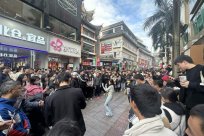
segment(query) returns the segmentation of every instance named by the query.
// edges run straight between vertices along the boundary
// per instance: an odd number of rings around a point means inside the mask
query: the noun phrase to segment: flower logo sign
[[[75,16],[77,16],[77,4],[75,0],[58,0],[58,3],[63,9],[72,14]]]
[[[60,52],[62,50],[61,46],[62,48],[63,42],[59,39],[55,39],[57,40],[53,40],[50,42],[50,46],[56,51]]]

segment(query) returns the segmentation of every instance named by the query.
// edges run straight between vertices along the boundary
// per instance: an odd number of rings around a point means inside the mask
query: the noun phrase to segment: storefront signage
[[[17,39],[23,40],[26,41],[35,43],[44,45],[45,43],[45,38],[41,36],[33,34],[34,33],[21,33],[23,32],[19,29],[8,27],[10,26],[0,24],[0,35],[10,37]]]
[[[100,58],[103,59],[113,59],[113,54],[104,54],[106,55],[101,55]]]
[[[108,54],[112,53],[112,44],[110,43],[102,43],[101,46],[101,54]]]
[[[17,54],[9,53],[0,53],[0,57],[6,57],[13,58],[17,58],[18,57]]]
[[[50,51],[48,52],[53,53],[63,55],[75,57],[81,57],[81,46],[79,44],[71,42],[72,41],[65,40],[58,38],[49,38],[51,39],[50,42]]]
[[[112,62],[103,62],[103,66],[112,66]]]
[[[47,51],[47,39],[48,35],[44,32],[40,30],[34,28],[12,20],[5,18],[4,18],[0,16],[0,42],[1,44],[6,45],[31,49],[42,51]]]
[[[15,48],[11,48],[3,46],[0,46],[0,57],[6,57],[13,58],[17,58],[18,57],[17,53],[17,49]]]

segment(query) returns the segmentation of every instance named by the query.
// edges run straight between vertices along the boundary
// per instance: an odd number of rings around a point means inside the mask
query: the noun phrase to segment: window
[[[204,27],[203,22],[204,24],[204,3],[196,14],[193,20],[194,33],[196,34],[201,31],[202,31]]]
[[[72,27],[62,22],[61,22],[58,20],[52,17],[49,17],[49,23],[50,31],[54,32],[54,33],[62,35],[70,39],[75,40],[76,40],[76,29],[75,29]]]
[[[83,49],[85,51],[86,51],[94,53],[94,47],[90,47],[89,45],[84,44]]]
[[[90,43],[90,44],[94,45],[95,43],[95,42],[89,39],[85,38],[84,37],[84,42]]]
[[[0,0],[0,14],[14,18],[17,20],[39,27],[40,27],[41,24],[42,12],[26,4],[21,1],[17,0]]]
[[[111,29],[103,32],[103,37],[105,35],[112,34],[113,33],[113,29]]]
[[[84,29],[83,33],[87,36],[92,37],[90,38],[94,38],[94,33],[86,29]]]

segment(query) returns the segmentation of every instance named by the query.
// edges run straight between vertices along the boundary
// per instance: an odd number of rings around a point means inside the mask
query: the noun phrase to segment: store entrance
[[[6,66],[13,68],[15,68],[21,66],[28,66],[29,68],[30,64],[30,50],[26,50],[21,48],[18,48],[10,46],[0,45],[0,63],[2,63]]]

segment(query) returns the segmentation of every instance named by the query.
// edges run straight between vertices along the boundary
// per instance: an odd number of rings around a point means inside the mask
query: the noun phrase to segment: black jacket
[[[187,70],[186,73],[187,79],[189,82],[189,87],[187,88],[181,88],[179,96],[180,97],[180,101],[184,103],[185,104],[187,109],[190,109],[195,106],[199,104],[204,104],[204,86],[200,86],[201,80],[200,76],[200,72],[201,70],[204,75],[204,66],[200,65],[197,65],[191,69]]]
[[[74,88],[80,88],[79,82],[77,78],[73,78],[71,81],[71,82],[70,86]]]
[[[80,88],[71,88],[68,86],[64,86],[62,87],[61,87],[54,93],[46,98],[45,107],[45,118],[47,125],[52,126],[57,122],[62,119],[65,118],[71,119],[72,120],[78,122],[80,128],[83,134],[85,133],[86,129],[85,124],[81,110],[82,108],[83,110],[86,106],[85,98]]]

